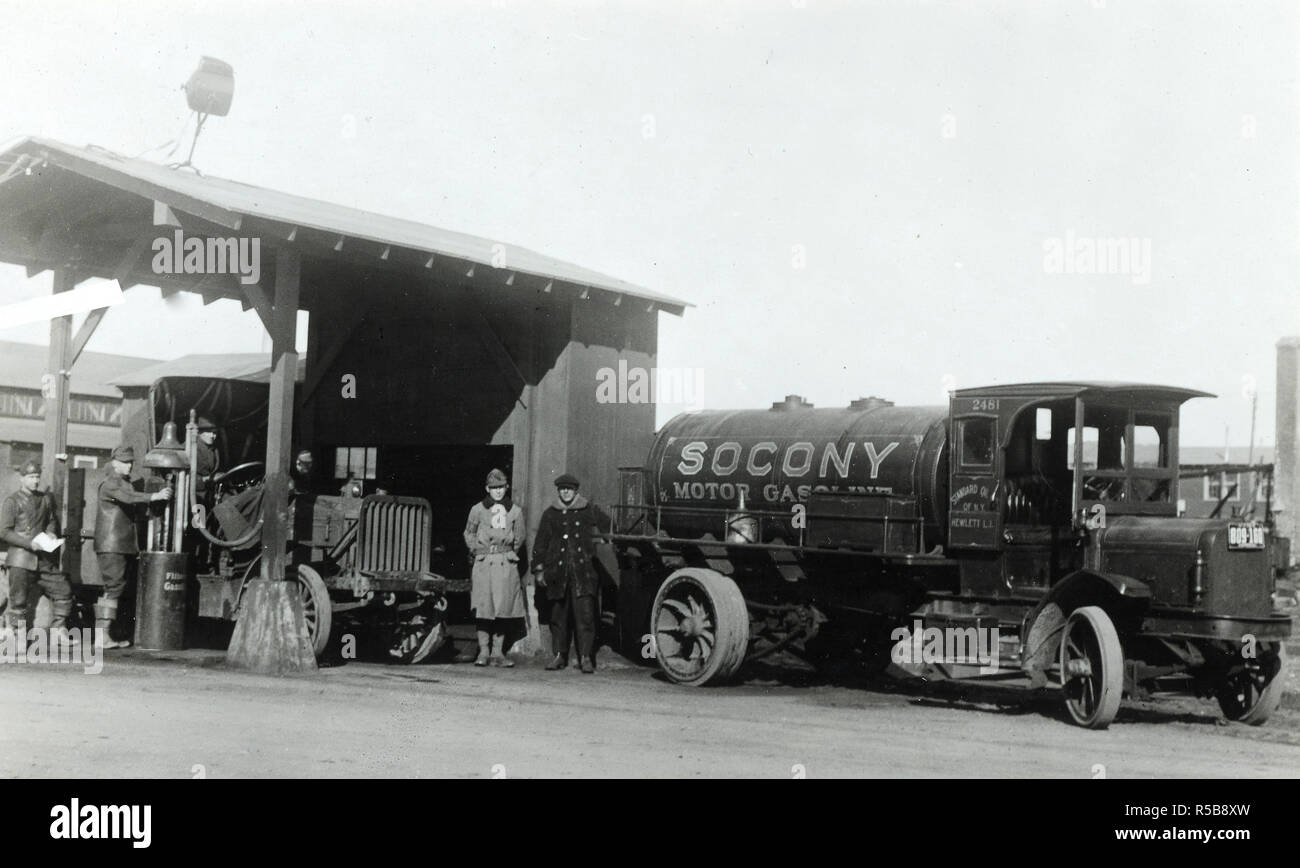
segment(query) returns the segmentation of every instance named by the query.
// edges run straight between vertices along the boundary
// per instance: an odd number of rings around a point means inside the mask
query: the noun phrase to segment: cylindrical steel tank
[[[651,505],[736,510],[743,489],[748,509],[789,512],[794,504],[806,502],[813,493],[897,495],[916,499],[916,511],[925,524],[925,540],[941,543],[946,539],[948,470],[947,407],[896,407],[879,399],[857,402],[850,408],[815,409],[793,395],[768,410],[714,411],[681,414],[666,424],[656,437],[646,467]],[[720,538],[726,525],[707,515],[668,512],[661,517],[661,529],[672,536],[697,537],[709,532]],[[788,522],[765,518],[763,540],[792,533]]]
[[[189,555],[185,553],[147,551],[140,554],[137,593],[136,632],[136,646],[145,650],[181,650],[184,646],[184,630],[186,610],[186,593]]]

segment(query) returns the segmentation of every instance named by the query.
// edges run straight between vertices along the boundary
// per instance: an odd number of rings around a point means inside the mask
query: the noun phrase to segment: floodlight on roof
[[[188,106],[193,110],[204,115],[227,116],[232,101],[234,85],[233,67],[227,63],[215,58],[202,56],[198,68],[193,72],[183,87],[186,93]]]
[[[198,138],[209,115],[224,116],[228,114],[233,96],[234,83],[233,66],[218,59],[202,56],[198,67],[181,88],[186,92],[187,104],[196,113],[198,118],[189,153],[185,161],[170,167],[175,168],[191,168],[197,172],[192,163],[192,159]]]

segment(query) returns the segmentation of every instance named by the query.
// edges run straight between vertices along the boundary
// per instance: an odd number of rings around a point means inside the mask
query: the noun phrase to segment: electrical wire
[[[184,119],[180,128],[172,138],[158,145],[148,149],[132,157],[131,159],[139,159],[149,154],[171,145],[173,147],[163,156],[166,158],[172,157],[180,145],[181,140],[186,128],[197,113],[192,110]]]

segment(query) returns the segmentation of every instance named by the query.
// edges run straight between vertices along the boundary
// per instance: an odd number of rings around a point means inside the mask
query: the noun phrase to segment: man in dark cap
[[[168,487],[152,494],[136,491],[128,478],[135,458],[132,447],[123,445],[113,449],[109,470],[98,488],[97,498],[98,510],[95,526],[94,545],[104,587],[95,609],[97,635],[102,635],[102,648],[128,647],[130,641],[114,641],[108,633],[117,616],[118,602],[127,584],[128,568],[139,554],[135,516],[138,507],[151,501],[170,500],[173,491]]]
[[[195,476],[196,490],[200,500],[204,500],[213,477],[221,468],[220,455],[216,447],[217,433],[216,427],[208,417],[199,417],[197,421],[198,435],[196,446],[196,472]]]
[[[72,604],[72,592],[67,576],[59,570],[59,555],[40,544],[59,537],[58,504],[53,495],[40,490],[41,470],[39,463],[30,460],[20,468],[21,488],[7,496],[0,505],[0,540],[8,544],[9,606],[6,615],[8,625],[16,634],[25,638],[38,594],[32,594],[37,583],[50,600],[52,613],[51,634],[58,641],[76,638],[65,631]]]
[[[556,497],[541,517],[533,551],[534,569],[538,586],[544,588],[551,605],[550,625],[555,656],[545,669],[556,670],[567,667],[571,640],[576,632],[578,657],[582,673],[594,673],[596,602],[598,580],[593,563],[596,536],[600,531],[601,513],[578,492],[580,485],[577,478],[567,473],[555,479]]]

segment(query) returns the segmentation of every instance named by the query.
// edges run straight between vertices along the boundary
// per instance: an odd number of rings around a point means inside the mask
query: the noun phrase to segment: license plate
[[[1265,542],[1265,528],[1257,524],[1230,524],[1228,530],[1228,550],[1259,550],[1264,548]]]

